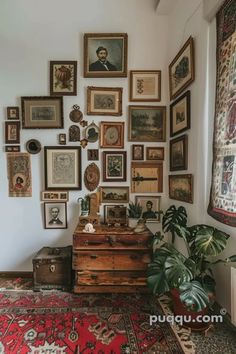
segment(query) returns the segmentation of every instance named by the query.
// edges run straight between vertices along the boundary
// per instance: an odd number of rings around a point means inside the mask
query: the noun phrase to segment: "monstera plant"
[[[230,235],[211,226],[200,224],[191,226],[187,226],[187,214],[184,207],[177,208],[172,204],[164,214],[162,220],[162,228],[164,232],[170,231],[172,235],[172,243],[163,242],[164,237],[160,232],[155,234],[153,240],[153,257],[152,261],[149,265],[147,282],[153,293],[160,295],[174,290],[178,290],[179,298],[188,310],[200,311],[209,306],[211,301],[212,296],[215,292],[215,282],[212,269],[217,263],[225,263],[236,262],[236,254],[223,260],[218,258],[219,255],[225,248]],[[181,253],[173,244],[175,235],[182,238],[186,246],[187,256]]]

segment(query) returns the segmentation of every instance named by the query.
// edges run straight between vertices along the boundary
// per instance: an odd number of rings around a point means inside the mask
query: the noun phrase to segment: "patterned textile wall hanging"
[[[226,0],[217,14],[217,52],[216,56],[217,64],[216,93],[215,118],[213,154],[212,181],[210,198],[210,202],[208,208],[208,213],[214,218],[223,223],[236,227],[236,34],[235,30],[236,26],[236,0]]]

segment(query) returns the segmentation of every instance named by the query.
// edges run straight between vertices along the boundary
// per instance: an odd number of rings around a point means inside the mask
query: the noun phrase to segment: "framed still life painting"
[[[56,96],[71,95],[77,95],[77,61],[50,61],[50,94],[51,96],[58,95]]]

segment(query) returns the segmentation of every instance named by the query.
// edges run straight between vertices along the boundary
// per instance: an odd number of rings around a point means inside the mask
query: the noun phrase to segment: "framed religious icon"
[[[181,49],[170,64],[169,67],[169,77],[170,99],[172,100],[185,90],[194,80],[195,76],[194,59],[194,45],[193,38],[190,36]]]
[[[182,175],[169,175],[169,198],[189,203],[193,203],[193,175],[191,174],[184,174]]]
[[[129,203],[129,187],[127,186],[111,186],[113,187],[107,186],[104,186],[100,187],[100,199],[101,203]]]
[[[154,142],[162,142],[166,140],[166,106],[129,106],[129,125],[128,129],[129,129],[128,135],[129,141]]]
[[[148,221],[160,222],[160,203],[161,197],[159,196],[147,195],[143,196],[137,195],[135,197],[135,202],[136,204],[140,204],[142,207],[142,218]]]
[[[22,129],[35,129],[40,128],[44,129],[55,128],[60,129],[58,128],[63,128],[63,97],[42,96],[35,96],[31,97],[21,97],[22,119]]]
[[[151,146],[153,147],[146,147],[146,160],[164,160],[164,147],[157,147]]]
[[[18,121],[6,121],[5,124],[5,143],[8,144],[19,144],[20,142],[20,122]]]
[[[162,162],[131,162],[131,193],[162,193],[163,189],[163,166]]]
[[[63,229],[67,228],[67,203],[61,202],[45,202],[44,205],[44,225],[45,229]]]
[[[125,33],[85,33],[84,36],[84,77],[127,77],[127,43],[128,35]]]
[[[144,145],[137,144],[133,144],[131,148],[132,148],[132,154],[131,156],[132,160],[144,160]]]
[[[103,181],[111,182],[113,181],[117,182],[118,181],[126,181],[126,151],[106,151],[104,152],[103,153]]]
[[[190,127],[190,92],[189,90],[181,96],[175,101],[170,105],[170,135],[171,137],[183,132],[184,131],[189,129]]]
[[[50,190],[81,190],[81,147],[73,147],[45,146],[44,149],[45,176],[45,189]]]
[[[87,115],[107,115],[112,116],[110,115],[118,116],[122,115],[122,88],[95,87],[89,86],[87,89]]]
[[[102,121],[100,127],[100,147],[105,148],[123,148],[124,146],[124,122],[108,122]]]
[[[7,119],[10,120],[18,120],[19,118],[19,107],[15,106],[14,107],[12,106],[8,107],[7,108]]]
[[[170,140],[170,171],[186,170],[188,166],[188,135],[184,135],[177,138]]]
[[[42,192],[41,193],[41,200],[44,201],[64,201],[64,202],[69,200],[69,195],[68,191],[44,191]]]
[[[76,96],[77,94],[77,61],[50,61],[50,95],[52,96],[57,95],[61,96],[66,95],[72,95]]]
[[[161,101],[161,70],[144,70],[142,71],[134,70],[130,72],[130,101],[141,101],[156,102]]]

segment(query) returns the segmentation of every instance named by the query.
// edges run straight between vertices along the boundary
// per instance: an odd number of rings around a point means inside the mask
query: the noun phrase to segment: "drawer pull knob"
[[[133,260],[137,260],[138,259],[138,255],[130,255],[130,258]]]
[[[56,266],[54,265],[50,265],[49,270],[50,268],[50,272],[53,272],[51,273],[55,272]]]
[[[91,277],[91,279],[95,280],[95,278],[96,280],[98,276],[96,274],[92,274]]]
[[[90,256],[91,259],[96,259],[97,257],[98,256],[93,254],[91,255]]]

